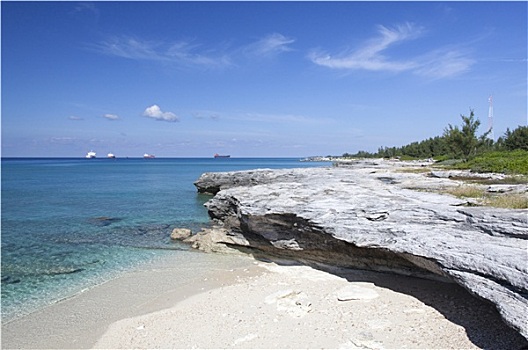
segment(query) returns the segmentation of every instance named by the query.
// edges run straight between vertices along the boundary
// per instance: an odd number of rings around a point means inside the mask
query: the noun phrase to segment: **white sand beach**
[[[200,257],[204,260],[198,274],[189,273],[182,277],[182,266],[171,265],[171,257],[135,272],[130,273],[4,326],[2,336],[2,348],[166,348],[322,348],[379,349],[410,348],[431,349],[518,348],[524,344],[522,337],[504,325],[494,307],[471,296],[458,285],[367,271],[334,269],[329,272],[298,264],[259,261],[246,257],[211,254]],[[172,262],[181,264],[181,258]]]
[[[92,348],[97,341],[106,331],[111,324],[122,319],[147,314],[169,308],[188,297],[208,290],[237,282],[239,276],[257,273],[258,269],[249,258],[245,257],[193,252],[177,251],[172,254],[142,266],[117,278],[82,292],[70,298],[62,300],[36,312],[2,325],[2,349],[65,349]]]

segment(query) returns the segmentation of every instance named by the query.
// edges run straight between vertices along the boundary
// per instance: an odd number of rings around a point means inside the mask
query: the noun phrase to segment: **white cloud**
[[[104,114],[103,117],[108,120],[118,120],[120,119],[119,116],[118,116],[114,114]]]
[[[174,122],[178,122],[180,118],[173,113],[171,112],[163,112],[158,105],[153,105],[151,106],[146,108],[143,114],[143,116],[154,119],[160,121]]]
[[[203,49],[201,45],[185,41],[171,42],[159,42],[143,40],[136,38],[123,36],[121,37],[111,37],[104,41],[90,46],[93,49],[104,54],[135,60],[154,61],[169,63],[173,63],[186,66],[196,66],[210,68],[222,68],[230,65],[231,61],[229,55],[217,50],[211,49]]]
[[[71,120],[78,121],[84,120],[84,118],[76,116],[71,116],[67,119]]]
[[[342,53],[334,57],[324,52],[312,52],[309,56],[314,63],[331,68],[342,69],[361,69],[373,71],[401,71],[408,70],[415,67],[416,63],[411,60],[403,61],[391,61],[382,55],[382,52],[397,43],[419,37],[424,30],[407,22],[405,25],[401,25],[391,29],[383,26],[379,26],[379,37],[369,40],[365,45],[354,51]]]
[[[458,50],[450,50],[443,52],[440,49],[425,56],[421,60],[421,64],[415,71],[416,74],[427,77],[436,79],[452,77],[463,73],[469,70],[469,68],[476,62]]]
[[[294,43],[296,39],[285,37],[284,35],[277,33],[273,33],[261,39],[256,42],[249,45],[245,48],[245,52],[253,55],[260,56],[266,56],[278,54],[284,52],[290,51],[294,50],[287,45]]]
[[[190,43],[185,41],[181,41],[171,45],[164,54],[163,56],[170,60],[186,65],[207,67],[214,68],[219,68],[228,66],[231,64],[231,60],[228,54],[224,53],[216,52],[213,50],[200,50],[200,45]]]
[[[322,124],[327,125],[330,123],[334,123],[334,119],[329,117],[321,116],[314,117],[310,116],[291,114],[273,114],[254,112],[240,112],[238,113],[229,113],[221,114],[222,120],[239,122],[260,123],[275,126],[282,124],[287,125],[287,124],[300,126],[301,125],[317,125]]]
[[[76,141],[76,138],[70,137],[52,137],[48,140],[52,143],[65,144],[70,144]]]
[[[271,56],[294,50],[289,46],[296,40],[277,33],[272,33],[253,43],[230,49],[227,45],[218,44],[213,47],[208,47],[195,41],[184,40],[174,41],[151,41],[129,36],[113,36],[95,44],[89,45],[88,48],[104,54],[133,60],[162,62],[187,67],[198,67],[210,69],[216,69],[234,66],[238,55],[242,54],[252,56]]]
[[[212,111],[194,111],[196,112],[192,112],[192,116],[196,119],[201,119],[199,120],[205,119],[218,120],[220,119],[220,115],[218,112]]]
[[[103,53],[124,58],[143,60],[164,60],[163,55],[160,55],[157,51],[159,44],[153,43],[155,42],[143,41],[129,37],[112,37],[92,47]]]
[[[73,13],[83,12],[88,11],[86,12],[90,12],[98,16],[99,15],[99,11],[95,4],[87,2],[81,2],[83,3],[78,3],[73,10]]]
[[[368,41],[358,49],[338,54],[333,56],[325,52],[313,51],[308,56],[314,64],[334,69],[380,71],[399,72],[410,71],[422,76],[433,78],[445,78],[458,75],[468,70],[475,61],[459,50],[453,49],[436,49],[420,56],[407,57],[402,60],[392,59],[383,54],[388,49],[399,43],[421,37],[425,30],[410,23],[392,28],[382,26],[378,27],[379,36]]]

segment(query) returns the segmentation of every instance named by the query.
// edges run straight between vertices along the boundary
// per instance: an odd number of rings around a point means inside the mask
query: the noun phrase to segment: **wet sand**
[[[314,348],[389,349],[397,348],[518,349],[527,344],[522,337],[503,324],[494,307],[471,296],[458,285],[367,271],[317,268],[282,262],[278,263],[259,261],[246,257],[212,254],[199,256],[202,262],[194,261],[182,267],[182,259],[169,257],[62,301],[38,312],[3,326],[2,348]]]

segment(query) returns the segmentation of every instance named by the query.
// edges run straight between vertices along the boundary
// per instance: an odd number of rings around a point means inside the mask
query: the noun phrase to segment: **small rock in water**
[[[187,238],[191,236],[193,234],[192,233],[191,229],[183,228],[174,228],[170,236],[171,239],[174,240],[182,240]]]
[[[46,274],[50,276],[68,274],[72,274],[84,271],[85,270],[84,268],[68,267],[63,267],[65,268],[60,268],[47,271]]]
[[[19,283],[22,281],[18,278],[14,278],[11,276],[2,276],[1,281],[3,283],[10,284],[14,284]]]
[[[119,218],[115,218],[103,216],[102,217],[98,217],[92,218],[89,220],[92,224],[99,226],[108,226],[116,222],[121,221],[121,219]]]

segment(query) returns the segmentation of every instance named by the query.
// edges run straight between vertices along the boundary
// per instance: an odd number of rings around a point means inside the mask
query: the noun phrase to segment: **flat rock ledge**
[[[400,164],[387,162],[360,162],[337,167],[271,170],[267,169],[248,171],[203,174],[195,183],[199,192],[215,194],[206,204],[210,216],[220,226],[212,230],[216,242],[232,248],[243,247],[269,255],[290,258],[305,262],[381,271],[442,280],[459,284],[472,294],[494,304],[506,323],[528,340],[528,211],[466,206],[467,202],[435,191],[457,185],[447,177],[432,176],[424,172],[402,172]],[[198,246],[197,237],[193,237],[193,243]]]

